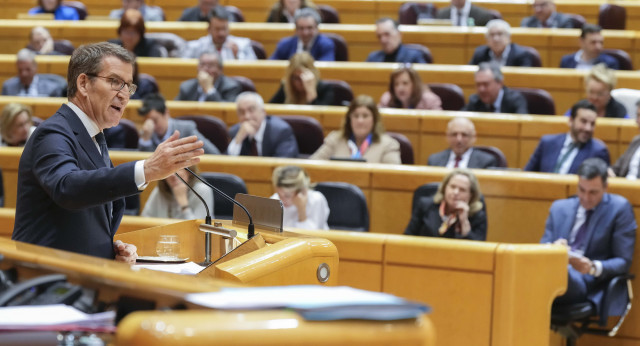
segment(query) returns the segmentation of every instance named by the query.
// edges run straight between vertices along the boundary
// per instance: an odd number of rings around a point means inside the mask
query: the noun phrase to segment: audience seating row
[[[23,20],[5,20],[0,23],[0,53],[13,54],[28,44],[28,34],[31,28],[38,25],[46,26],[55,39],[66,39],[72,42],[76,47],[82,44],[116,38],[119,22],[109,21],[82,21],[78,22]],[[424,45],[430,49],[434,63],[465,64],[469,62],[476,47],[485,44],[485,28],[468,28],[433,26],[401,26],[404,42]],[[512,41],[525,46],[533,47],[539,52],[543,67],[558,67],[562,56],[577,51],[580,31],[576,29],[546,29],[512,28]],[[321,32],[339,35],[347,42],[350,61],[365,61],[369,53],[380,48],[375,33],[373,24],[364,25],[324,24],[320,28]],[[278,41],[282,38],[294,34],[293,25],[280,23],[230,23],[231,35],[249,38],[262,44],[269,55],[273,52]],[[146,24],[147,32],[152,33],[170,32],[176,34],[186,40],[194,40],[207,34],[207,23],[199,22],[151,22]],[[604,31],[605,48],[625,50],[630,55],[633,65],[640,66],[640,45],[636,43],[639,34],[633,31]]]

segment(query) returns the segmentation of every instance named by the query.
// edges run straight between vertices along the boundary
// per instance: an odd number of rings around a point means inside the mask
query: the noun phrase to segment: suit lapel
[[[567,135],[561,135],[554,137],[551,143],[551,155],[548,157],[553,159],[546,162],[547,166],[547,169],[543,169],[543,171],[548,172],[553,172],[553,169],[558,160],[565,140]]]
[[[270,116],[266,116],[264,120],[266,123],[265,130],[263,134],[262,143],[262,149],[261,151],[262,155],[260,156],[271,156],[267,149],[272,147],[270,141],[271,141],[270,130],[271,125]]]
[[[576,172],[579,166],[587,157],[591,151],[591,150],[593,143],[593,139],[590,139],[584,146],[580,148],[570,167],[569,173],[574,172]]]
[[[603,219],[609,208],[607,206],[610,200],[610,197],[606,192],[603,196],[602,200],[596,208],[590,220],[587,230],[587,234],[585,240],[585,254],[588,251],[591,244],[591,240],[596,232],[602,228],[600,224]]]
[[[106,167],[102,157],[83,124],[76,114],[67,105],[63,104],[59,111],[65,118],[69,124],[77,139],[80,146],[90,159],[96,168]]]
[[[560,222],[560,226],[559,228],[563,234],[560,234],[560,238],[564,238],[568,241],[570,240],[570,236],[574,225],[578,207],[579,207],[579,199],[574,197],[571,201],[570,208],[564,209],[561,216],[562,218]]]

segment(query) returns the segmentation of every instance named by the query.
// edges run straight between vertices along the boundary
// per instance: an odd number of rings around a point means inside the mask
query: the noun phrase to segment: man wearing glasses
[[[135,92],[136,87],[132,82],[133,58],[124,48],[105,42],[83,46],[75,50],[68,67],[68,103],[62,105],[54,115],[39,126],[25,146],[19,165],[18,189],[15,222],[12,239],[44,246],[131,263],[136,262],[136,246],[112,241],[124,212],[124,197],[138,193],[151,181],[162,179],[182,168],[196,164],[203,153],[203,143],[194,136],[180,139],[177,131],[164,142],[146,160],[124,163],[114,167],[110,160],[102,131],[118,124],[131,95]]]
[[[534,16],[525,17],[521,22],[521,27],[542,28],[573,28],[573,24],[570,17],[562,13],[556,12],[556,8],[553,0],[534,0],[533,5]]]

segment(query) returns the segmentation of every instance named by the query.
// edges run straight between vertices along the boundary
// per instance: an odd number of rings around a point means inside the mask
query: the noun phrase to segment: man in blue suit
[[[370,53],[366,61],[369,62],[389,62],[412,63],[426,63],[425,59],[421,51],[414,49],[402,44],[402,36],[398,28],[398,22],[390,18],[386,17],[376,21],[376,35],[381,46],[381,50]]]
[[[566,134],[545,135],[541,139],[535,151],[524,169],[525,171],[548,172],[564,174],[571,174],[575,173],[582,162],[587,159],[593,157],[599,157],[609,165],[610,159],[608,150],[604,143],[597,139],[593,139],[593,134],[597,116],[595,106],[586,100],[581,100],[572,107],[569,122],[570,131]]]
[[[507,22],[501,19],[493,19],[486,24],[487,30],[485,34],[487,45],[482,45],[476,48],[472,57],[469,63],[471,65],[478,65],[483,62],[489,62],[493,61],[497,63],[501,66],[511,66],[530,67],[534,65],[534,59],[531,53],[521,46],[511,42],[511,27]]]
[[[601,33],[601,27],[593,24],[585,24],[582,29],[580,39],[580,50],[575,53],[566,55],[562,57],[560,67],[563,68],[590,69],[594,66],[600,63],[605,63],[609,68],[618,70],[620,67],[618,61],[613,57],[602,53],[604,43],[604,39]]]
[[[135,92],[136,86],[132,84],[134,59],[126,49],[110,43],[103,42],[82,46],[74,51],[68,66],[68,103],[62,105],[56,113],[37,127],[24,148],[19,165],[18,191],[14,230],[11,239],[44,246],[131,263],[136,262],[136,246],[112,240],[124,213],[124,197],[138,193],[150,182],[162,179],[182,168],[198,163],[203,143],[194,136],[180,139],[177,131],[145,160],[120,164],[116,167],[111,163],[102,130],[118,124],[131,95]]]
[[[567,247],[569,251],[568,276],[568,288],[564,295],[557,298],[556,303],[569,304],[590,301],[599,309],[604,291],[610,279],[614,276],[627,273],[631,264],[634,251],[635,235],[637,226],[631,205],[624,197],[607,193],[607,163],[598,158],[591,158],[584,161],[578,169],[578,182],[577,197],[555,201],[551,206],[541,243],[550,243],[561,244]],[[607,315],[620,315],[624,310],[626,303],[622,297],[614,297],[613,304]]]
[[[320,15],[313,8],[303,8],[297,10],[294,18],[296,30],[296,35],[282,39],[277,45],[276,49],[270,59],[281,60],[287,60],[296,53],[304,51],[308,52],[317,61],[335,61],[335,46],[333,41],[328,37],[319,33],[318,26],[321,21]]]
[[[292,129],[287,122],[277,117],[267,116],[264,107],[264,103],[262,97],[258,94],[254,92],[243,92],[238,97],[236,101],[237,109],[237,114],[240,122],[232,126],[229,131],[230,136],[232,139],[228,146],[227,151],[228,155],[236,156],[240,155],[245,156],[286,157],[294,158],[298,156],[298,145]]]

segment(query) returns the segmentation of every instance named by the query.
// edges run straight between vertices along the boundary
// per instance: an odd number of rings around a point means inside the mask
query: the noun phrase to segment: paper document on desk
[[[143,268],[148,269],[179,274],[192,275],[196,275],[205,268],[193,262],[186,262],[188,263],[172,264],[137,264],[132,267],[135,268]]]
[[[346,287],[308,286],[291,286],[248,288],[226,288],[218,292],[188,294],[185,299],[196,304],[217,309],[242,310],[269,309],[280,309],[284,308],[296,310],[307,320],[329,320],[352,319],[381,320],[392,320],[414,318],[431,310],[426,305],[412,302],[389,294],[368,291]]]
[[[78,310],[74,307],[62,304],[55,304],[53,305],[33,305],[4,307],[0,308],[0,330],[8,330],[23,329],[33,327],[51,326],[58,325],[72,324],[76,326],[114,326],[115,312],[111,311],[94,314],[87,314]]]

